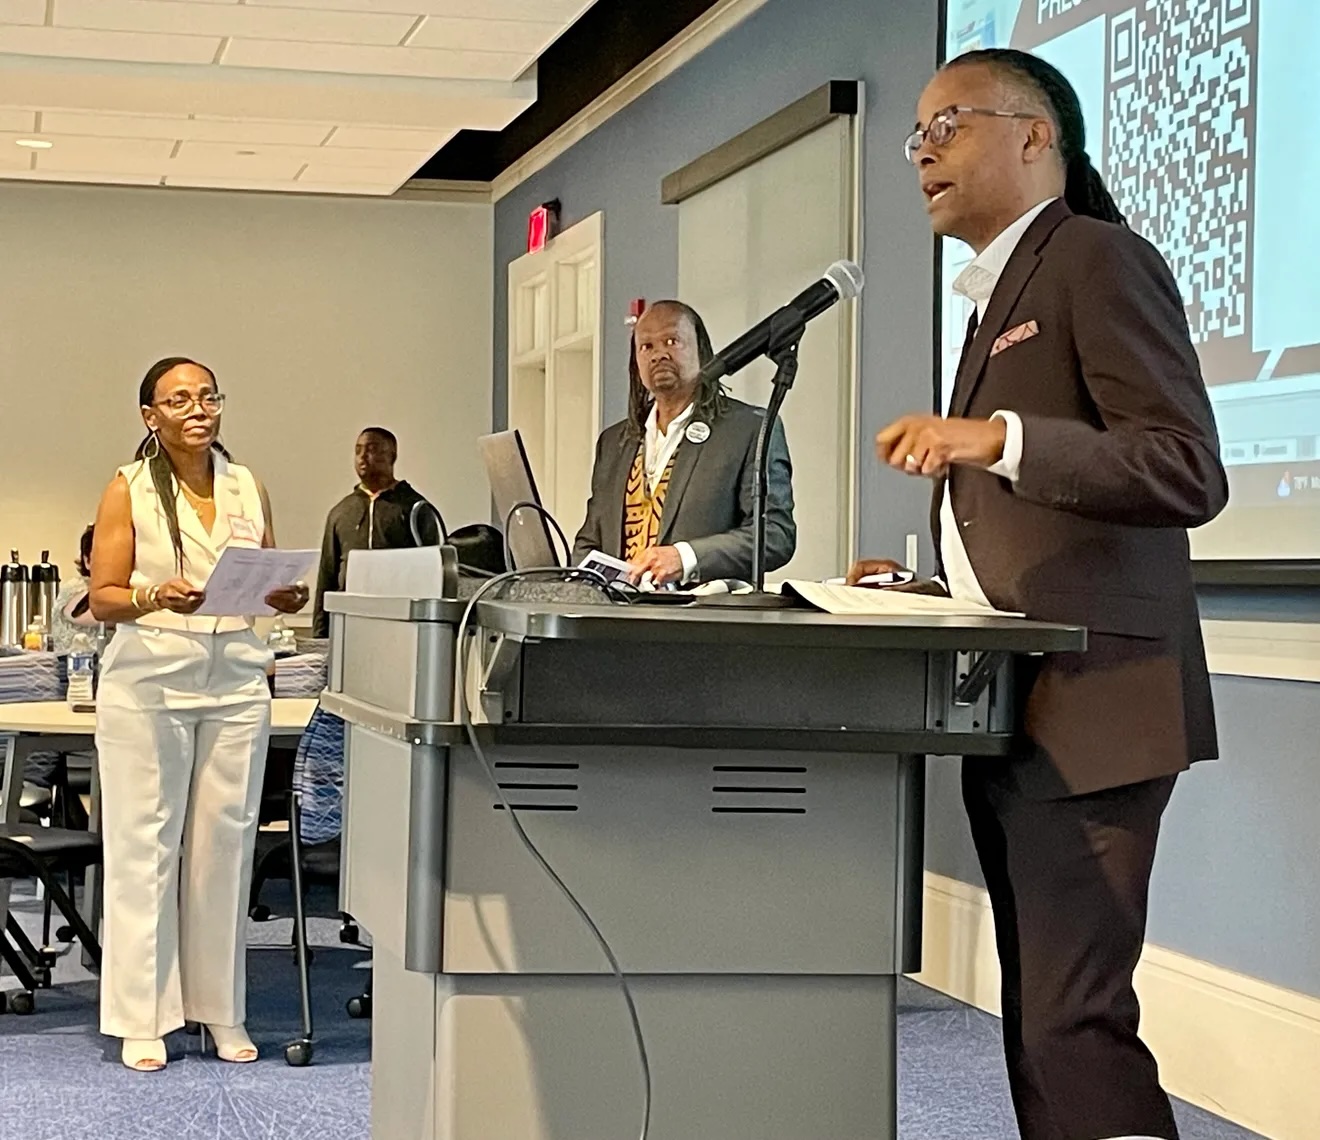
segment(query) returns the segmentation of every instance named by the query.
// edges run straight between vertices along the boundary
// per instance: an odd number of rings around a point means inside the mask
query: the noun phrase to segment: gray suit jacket
[[[724,414],[709,423],[710,437],[698,445],[685,438],[676,451],[661,527],[659,542],[668,546],[681,541],[689,543],[697,557],[699,581],[727,578],[752,579],[754,451],[764,409],[729,399]],[[595,548],[617,557],[622,555],[624,502],[627,482],[640,443],[629,438],[626,420],[605,429],[598,441],[586,518],[573,546],[575,564]],[[796,530],[793,514],[792,467],[782,422],[776,422],[771,438],[766,518],[766,569],[774,571],[787,563],[796,549]]]

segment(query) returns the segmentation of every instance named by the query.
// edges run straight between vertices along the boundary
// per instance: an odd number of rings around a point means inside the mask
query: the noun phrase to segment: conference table
[[[73,753],[94,751],[95,713],[74,712],[64,701],[0,704],[0,820],[8,824],[18,820],[25,765],[30,755],[40,752]],[[318,703],[316,699],[279,698],[272,701],[272,738],[301,736]],[[100,883],[99,868],[89,868],[82,910],[94,931],[99,921]],[[90,830],[99,832],[100,816],[99,774],[93,758],[91,778]],[[8,916],[9,880],[0,880],[0,930],[4,929]]]

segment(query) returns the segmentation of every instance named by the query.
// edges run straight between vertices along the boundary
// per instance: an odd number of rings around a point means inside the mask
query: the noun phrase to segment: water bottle
[[[75,711],[87,711],[94,705],[95,650],[91,636],[80,629],[73,637],[68,658],[68,676],[67,703]]]

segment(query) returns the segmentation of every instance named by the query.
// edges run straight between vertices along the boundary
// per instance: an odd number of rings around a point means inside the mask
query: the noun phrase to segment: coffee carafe
[[[47,631],[53,630],[55,613],[60,587],[59,568],[49,561],[49,550],[43,550],[41,562],[32,566],[30,570],[29,587],[29,621],[40,618]]]
[[[19,561],[19,552],[13,549],[10,562],[0,566],[0,647],[20,647],[30,619],[29,582],[28,568]]]

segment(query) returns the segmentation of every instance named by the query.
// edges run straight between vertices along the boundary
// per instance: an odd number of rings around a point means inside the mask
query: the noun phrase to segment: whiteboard
[[[694,307],[704,318],[717,351],[817,279],[834,260],[856,257],[854,234],[856,190],[853,119],[841,117],[679,204],[679,298]],[[838,305],[811,323],[802,342],[797,382],[784,407],[783,419],[793,462],[798,544],[794,560],[772,577],[818,579],[840,573],[852,558],[855,443],[856,302]],[[775,366],[762,359],[727,381],[731,395],[754,405],[766,405]]]

